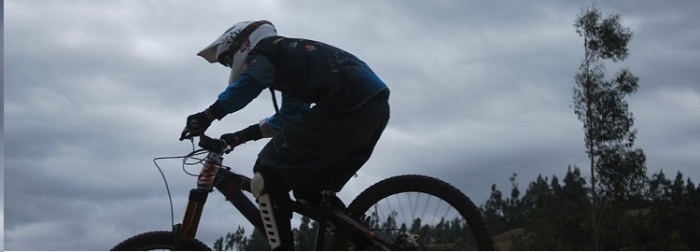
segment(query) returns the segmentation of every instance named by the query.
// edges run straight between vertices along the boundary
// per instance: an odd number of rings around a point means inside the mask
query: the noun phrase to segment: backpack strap
[[[279,109],[278,104],[277,102],[275,93],[272,87],[270,87],[269,90],[270,90],[273,103],[274,109],[275,109],[275,113],[279,113]]]

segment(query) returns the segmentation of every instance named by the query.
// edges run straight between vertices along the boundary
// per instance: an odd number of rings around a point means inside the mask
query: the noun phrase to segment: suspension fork
[[[203,208],[206,202],[209,192],[204,190],[198,189],[191,189],[189,196],[189,200],[182,223],[177,228],[179,232],[177,237],[188,238],[194,238],[196,234],[203,210]]]
[[[221,166],[223,159],[219,153],[209,152],[205,160],[197,181],[197,188],[191,190],[188,198],[188,202],[182,223],[178,224],[173,227],[173,233],[180,238],[194,238],[196,234],[204,207],[209,193],[211,192],[214,184],[214,180]]]

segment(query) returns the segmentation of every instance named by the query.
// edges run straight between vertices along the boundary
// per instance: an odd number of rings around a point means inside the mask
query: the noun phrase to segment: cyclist
[[[241,110],[265,89],[277,90],[282,93],[281,107],[275,114],[238,132],[225,134],[220,137],[233,148],[248,141],[272,137],[260,152],[254,167],[251,189],[259,205],[269,244],[274,250],[294,250],[294,241],[290,222],[293,211],[289,192],[293,190],[295,198],[314,204],[320,202],[322,189],[327,174],[332,174],[330,182],[333,190],[338,192],[369,158],[389,119],[389,89],[381,79],[362,61],[350,53],[327,44],[313,40],[278,36],[274,25],[266,20],[237,22],[198,54],[211,63],[219,63],[231,70],[228,86],[213,104],[201,112],[188,116],[185,133],[196,135],[203,134],[215,119],[221,120],[226,115]]]

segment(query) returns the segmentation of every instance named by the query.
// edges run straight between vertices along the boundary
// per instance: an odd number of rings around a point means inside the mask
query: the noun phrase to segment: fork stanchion
[[[197,231],[203,208],[208,196],[209,192],[204,190],[198,189],[192,189],[189,195],[189,199],[188,203],[183,220],[180,227],[180,231],[178,237],[193,238],[195,237]]]

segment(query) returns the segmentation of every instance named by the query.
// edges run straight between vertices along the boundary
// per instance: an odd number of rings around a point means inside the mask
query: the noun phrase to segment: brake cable
[[[174,210],[171,193],[169,187],[167,180],[162,170],[156,161],[160,160],[171,159],[176,159],[183,158],[182,168],[185,173],[191,176],[199,176],[196,174],[190,173],[185,169],[185,165],[191,165],[202,164],[205,160],[205,159],[194,157],[196,156],[208,152],[208,150],[202,149],[195,150],[194,142],[191,138],[192,150],[189,154],[182,156],[158,157],[153,159],[153,162],[157,168],[164,182],[168,196],[169,200],[170,209],[171,217],[171,226],[174,226]],[[194,159],[198,162],[187,163],[187,159]],[[221,168],[230,168],[221,164],[219,164]]]

